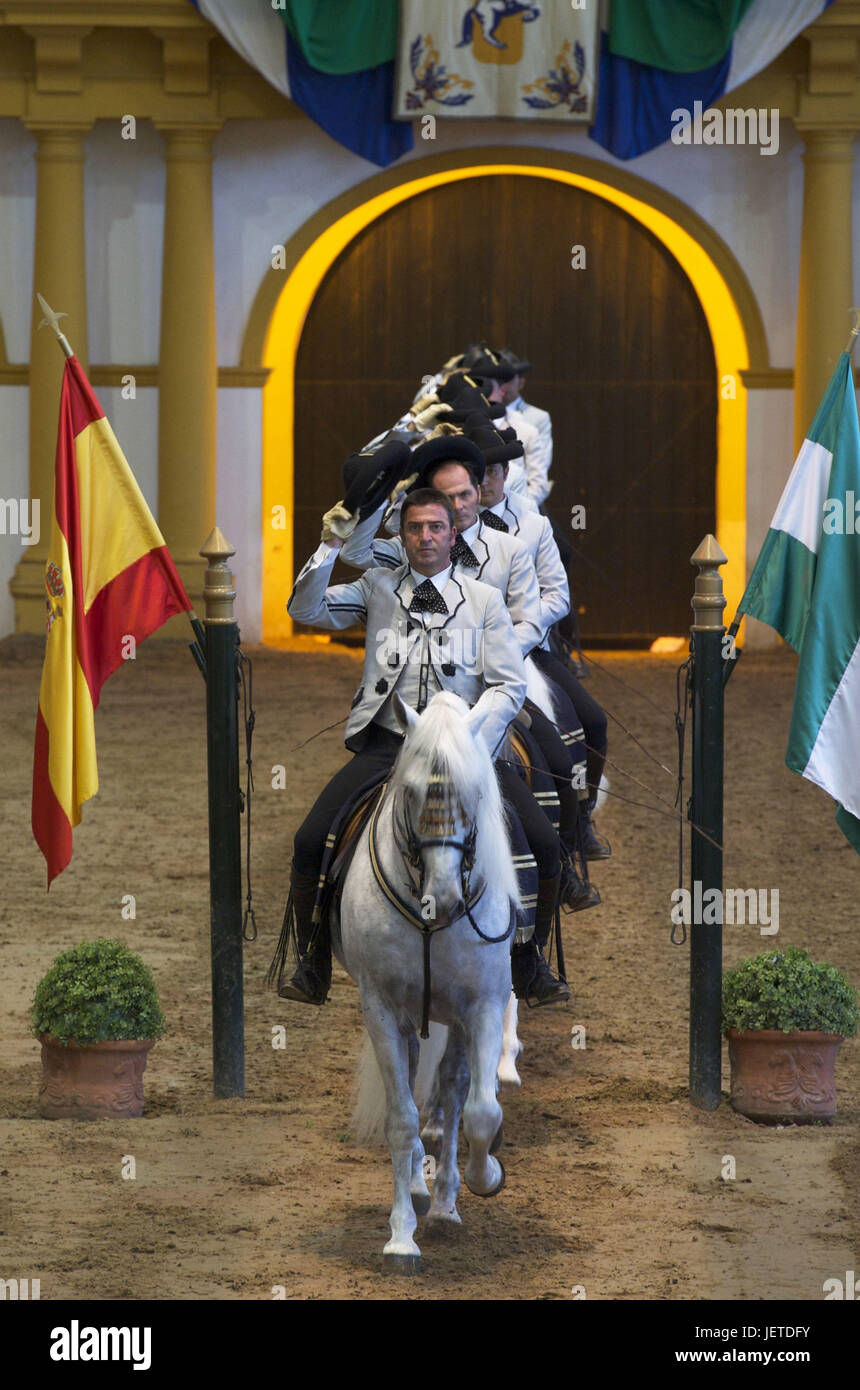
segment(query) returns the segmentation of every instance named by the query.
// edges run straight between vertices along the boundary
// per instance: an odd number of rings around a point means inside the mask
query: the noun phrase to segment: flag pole
[[[854,320],[854,324],[844,351],[850,355],[852,353],[855,341],[860,331],[860,307],[853,306],[849,311],[855,316]]]
[[[67,360],[74,356],[74,350],[59,326],[59,319],[69,316],[63,311],[55,312],[40,293],[36,290],[36,297],[44,316],[39,324],[38,330],[47,325],[52,329]],[[196,640],[188,645],[193,656],[205,678],[205,651],[206,641],[204,629],[195,612],[192,608],[187,614]]]

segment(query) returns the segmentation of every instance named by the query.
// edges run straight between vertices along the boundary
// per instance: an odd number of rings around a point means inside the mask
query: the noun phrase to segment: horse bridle
[[[470,880],[475,858],[477,825],[474,820],[464,839],[456,839],[449,835],[435,836],[420,836],[413,826],[407,798],[404,793],[402,822],[405,832],[405,846],[398,838],[397,804],[395,800],[392,810],[394,840],[403,860],[413,896],[423,900],[423,851],[428,848],[451,848],[459,850],[461,855],[460,869],[462,898],[469,908],[476,904],[484,888],[470,901]],[[414,869],[418,873],[417,887],[413,874]],[[465,823],[466,819],[464,812],[461,817]]]
[[[406,843],[400,839],[396,799],[392,804],[392,826],[394,843],[403,860],[412,896],[421,902],[423,898],[423,851],[428,848],[454,848],[460,850],[461,893],[465,915],[478,936],[488,944],[497,944],[510,936],[516,921],[515,907],[511,905],[509,925],[505,932],[495,937],[487,936],[474,921],[471,913],[487,889],[485,881],[472,893],[471,874],[474,867],[478,824],[472,820],[470,830],[462,840],[447,834],[439,836],[419,835],[412,823],[407,799],[404,793],[402,822]],[[372,868],[379,887],[405,918],[423,934],[424,986],[421,1038],[428,1039],[431,980],[429,950],[432,934],[460,920],[460,916],[443,925],[418,915],[386,879],[379,858],[377,835],[378,818],[387,790],[386,783],[372,814],[369,831],[369,849]],[[443,783],[441,778],[431,778],[431,782]]]

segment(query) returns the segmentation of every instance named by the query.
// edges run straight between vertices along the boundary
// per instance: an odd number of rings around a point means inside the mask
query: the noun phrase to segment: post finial
[[[719,629],[723,628],[722,613],[726,605],[719,567],[727,562],[727,557],[713,535],[708,533],[691,556],[691,563],[698,568],[691,605],[694,611],[693,629]]]
[[[205,573],[203,595],[205,603],[205,623],[210,624],[226,624],[235,622],[233,605],[236,595],[232,573],[226,564],[235,553],[235,551],[216,524],[199,552],[209,562]]]
[[[854,324],[849,337],[848,341],[844,350],[849,354],[852,352],[855,340],[860,332],[860,307],[854,306],[848,311],[854,315]]]

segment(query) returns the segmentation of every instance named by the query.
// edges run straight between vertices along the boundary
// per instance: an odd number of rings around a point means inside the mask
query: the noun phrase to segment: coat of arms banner
[[[446,0],[401,0],[395,117],[410,119],[426,114],[473,119],[499,117],[589,123],[593,121],[598,60],[598,0],[581,0],[580,6],[549,0],[527,5],[516,0],[480,0],[471,6]]]

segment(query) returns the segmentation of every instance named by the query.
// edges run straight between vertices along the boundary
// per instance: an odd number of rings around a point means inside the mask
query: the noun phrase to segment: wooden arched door
[[[361,232],[331,267],[315,297],[302,334],[296,369],[294,550],[297,570],[318,543],[320,515],[342,494],[342,461],[405,411],[421,379],[468,342],[484,338],[496,346],[510,345],[534,363],[525,395],[552,415],[554,446],[549,512],[567,528],[574,505],[586,506],[586,529],[567,531],[574,549],[573,582],[584,641],[645,644],[661,633],[684,633],[690,624],[691,554],[705,533],[715,529],[716,366],[705,316],[687,276],[658,239],[619,208],[585,191],[537,176],[487,175],[451,183],[402,202]]]

